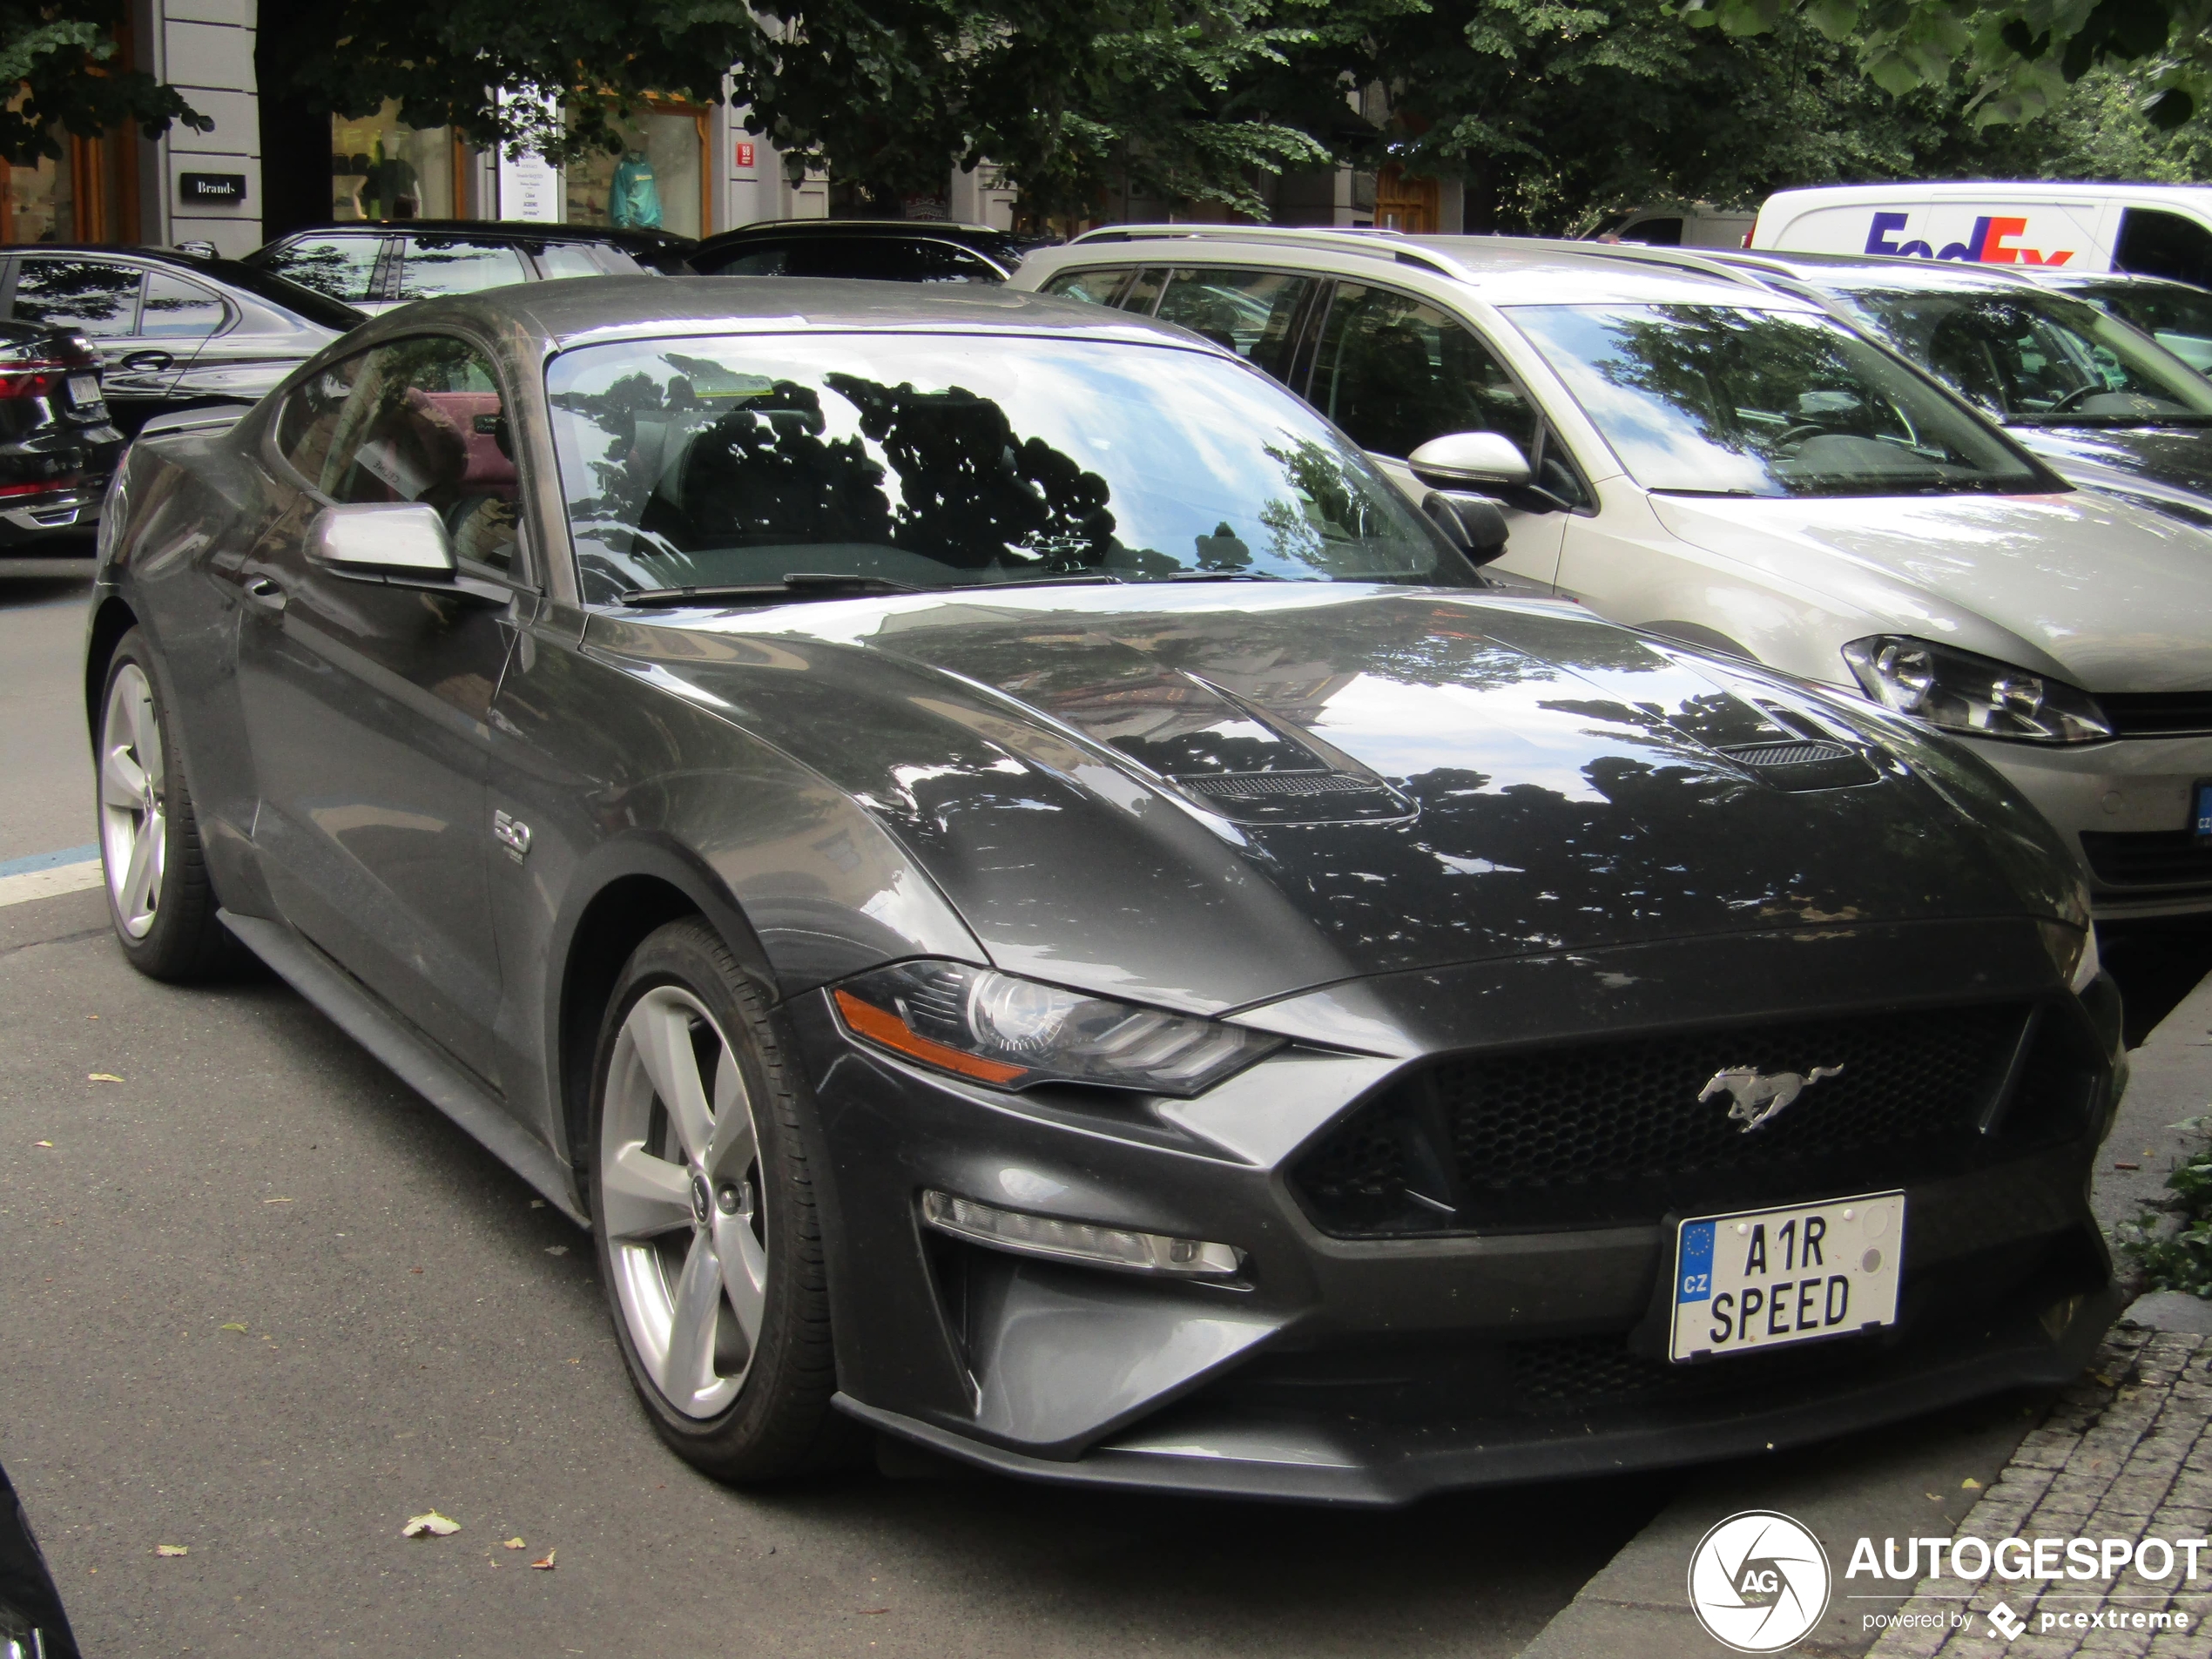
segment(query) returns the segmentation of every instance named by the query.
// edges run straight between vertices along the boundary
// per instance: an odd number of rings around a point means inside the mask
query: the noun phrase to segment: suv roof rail
[[[1711,276],[1735,285],[1765,288],[1761,274],[1791,275],[1782,268],[1737,258],[1733,250],[1726,251],[1727,257],[1687,252],[1676,248],[1627,242],[1611,243],[1576,240],[1560,242],[1557,246],[1609,259],[1669,266]]]
[[[1431,247],[1410,243],[1404,232],[1368,227],[1231,226],[1207,224],[1169,223],[1116,225],[1086,232],[1064,245],[1070,247],[1106,243],[1177,239],[1256,243],[1320,247],[1407,265],[1460,280],[1471,280],[1474,274],[1450,256]]]

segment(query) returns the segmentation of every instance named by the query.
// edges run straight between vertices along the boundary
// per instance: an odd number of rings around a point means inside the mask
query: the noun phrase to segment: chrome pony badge
[[[1813,1068],[1806,1074],[1790,1072],[1766,1074],[1749,1067],[1727,1068],[1715,1073],[1698,1096],[1700,1103],[1724,1092],[1733,1097],[1728,1116],[1730,1120],[1742,1122],[1743,1133],[1756,1130],[1792,1103],[1806,1088],[1824,1079],[1841,1075],[1844,1066]]]

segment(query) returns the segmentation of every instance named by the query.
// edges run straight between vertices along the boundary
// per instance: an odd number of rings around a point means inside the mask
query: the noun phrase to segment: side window
[[[1504,434],[1535,462],[1540,416],[1492,353],[1470,331],[1434,307],[1395,291],[1347,283],[1339,287],[1318,346],[1310,399],[1366,450],[1401,459],[1430,438],[1454,432],[1487,430]]]
[[[504,572],[511,566],[517,535],[517,481],[502,398],[488,361],[475,347],[448,336],[424,335],[392,341],[334,365],[293,390],[277,423],[276,443],[287,460],[323,496],[343,503],[419,502],[435,507],[444,518],[457,556]]]
[[[202,338],[221,330],[226,320],[226,308],[222,300],[212,292],[179,277],[157,271],[148,276],[138,334],[167,338]]]
[[[702,274],[743,276],[772,276],[784,274],[790,248],[787,243],[771,242],[749,246],[725,262],[717,265],[700,264]]]
[[[1293,330],[1314,284],[1311,278],[1256,270],[1178,268],[1168,273],[1168,282],[1154,314],[1157,320],[1180,325],[1234,351],[1240,357],[1279,379],[1287,377],[1289,355],[1295,341]]]
[[[620,250],[608,246],[583,243],[550,243],[531,247],[546,280],[590,277],[611,274],[642,274],[644,268]]]
[[[334,235],[305,238],[281,246],[268,258],[267,267],[280,276],[331,298],[354,305],[372,298],[372,284],[383,238],[362,235]]]
[[[2202,287],[2212,287],[2212,232],[2194,219],[2175,212],[2133,206],[2125,210],[2114,253],[2114,268],[2128,272],[2164,277]]]
[[[1138,272],[1119,300],[1120,308],[1145,314],[1151,314],[1158,300],[1166,273],[1156,268],[1147,268]]]
[[[1658,246],[1680,246],[1683,242],[1684,220],[1681,216],[1646,218],[1635,222],[1620,231],[1615,238],[1618,241]]]
[[[783,273],[797,277],[851,278],[926,283],[952,282],[995,284],[1003,280],[986,260],[953,244],[931,239],[885,238],[843,239],[825,239],[800,241],[788,249]]]
[[[523,282],[529,278],[519,248],[510,243],[467,240],[451,237],[415,235],[404,239],[398,299],[405,300],[469,293]]]
[[[1050,295],[1108,307],[1114,306],[1130,274],[1126,269],[1107,269],[1063,273],[1043,285],[1042,292]]]
[[[143,273],[138,268],[90,260],[31,257],[23,260],[17,282],[13,312],[15,320],[73,328],[92,338],[130,336],[136,329]]]

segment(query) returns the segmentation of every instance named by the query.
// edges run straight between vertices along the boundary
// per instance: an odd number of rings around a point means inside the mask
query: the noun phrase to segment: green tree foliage
[[[29,165],[63,154],[56,127],[88,138],[136,124],[152,138],[177,121],[205,132],[213,124],[193,111],[179,94],[141,71],[121,71],[111,66],[118,50],[114,31],[124,16],[121,0],[65,0],[57,4],[26,4],[18,0],[0,0],[0,84],[17,86],[20,96],[0,111],[0,152],[12,163]]]
[[[388,0],[291,5],[280,23],[264,10],[265,57],[290,95],[345,114],[367,114],[389,98],[416,126],[454,125],[469,140],[570,158],[591,148],[619,149],[613,125],[654,92],[709,103],[730,94],[794,168],[817,165],[861,187],[887,192],[941,189],[950,167],[990,158],[1040,211],[1079,211],[1123,172],[1150,192],[1255,207],[1254,172],[1325,162],[1326,151],[1296,126],[1238,104],[1233,90],[1306,42],[1323,0],[832,0],[748,6],[739,0],[450,0],[440,5],[394,4]]]
[[[2067,90],[2098,67],[2128,69],[2141,84],[2141,109],[2156,129],[2173,130],[2212,105],[2212,0],[1683,0],[1684,19],[1740,37],[1766,33],[1794,16],[1838,43],[1850,43],[1865,71],[1877,84],[1893,93],[1948,84],[1961,70],[1977,91],[1970,113],[1979,124],[2019,124],[2055,109]]]

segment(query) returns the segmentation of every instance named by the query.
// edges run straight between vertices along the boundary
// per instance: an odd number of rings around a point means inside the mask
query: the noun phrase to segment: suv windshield
[[[830,334],[652,339],[584,347],[557,355],[548,367],[549,401],[584,596],[597,604],[642,590],[779,584],[789,577],[849,577],[926,589],[1037,580],[1276,579],[1472,584],[1472,570],[1400,494],[1308,408],[1260,375],[1212,356],[1173,347],[1035,338]]]
[[[2044,426],[2191,426],[2212,423],[2212,382],[2121,320],[2084,301],[2054,293],[2027,290],[1999,292],[1858,288],[1830,290],[1859,325],[2007,424]]]
[[[1702,304],[1514,307],[1507,314],[1554,368],[1638,483],[1658,493],[1811,496],[2035,490],[2052,487],[2047,478],[2005,440],[1928,382],[1831,319],[1816,314]]]

